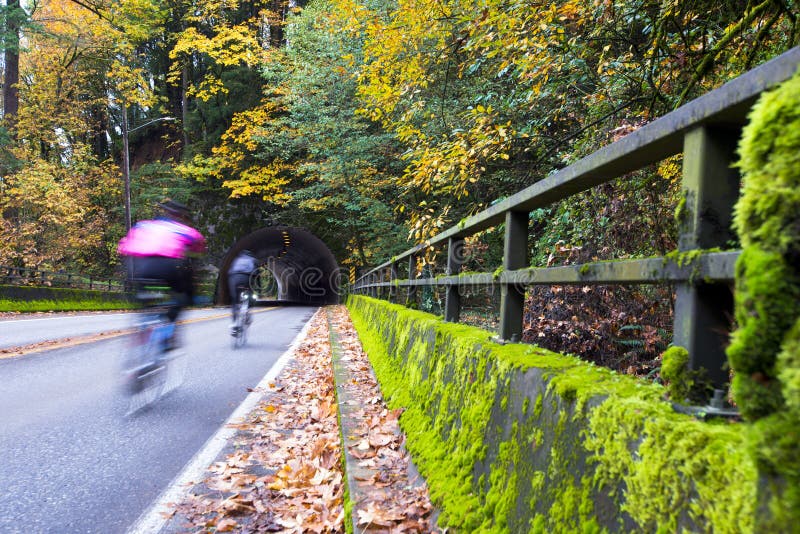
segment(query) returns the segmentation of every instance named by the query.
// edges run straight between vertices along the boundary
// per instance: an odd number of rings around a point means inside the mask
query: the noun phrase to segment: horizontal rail
[[[449,286],[486,286],[508,284],[528,285],[607,284],[652,284],[668,282],[733,282],[736,261],[741,251],[727,251],[700,254],[693,256],[691,260],[667,257],[597,262],[576,265],[545,268],[529,268],[497,273],[467,273],[456,275],[357,284],[354,289],[380,287]]]
[[[781,55],[637,130],[513,195],[435,236],[425,243],[416,246],[365,273],[359,280],[434,245],[446,243],[448,239],[468,236],[502,223],[507,211],[527,211],[546,206],[571,195],[612,180],[623,175],[681,152],[685,133],[690,129],[703,125],[731,126],[744,124],[751,106],[763,91],[775,86],[791,77],[800,63],[800,47],[796,47]]]

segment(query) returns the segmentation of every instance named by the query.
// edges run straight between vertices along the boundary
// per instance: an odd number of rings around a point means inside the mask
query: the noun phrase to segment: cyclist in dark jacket
[[[250,289],[250,276],[255,271],[258,266],[257,261],[249,250],[243,250],[237,256],[231,264],[228,270],[228,285],[230,298],[231,302],[232,320],[231,330],[232,334],[236,334],[235,328],[238,310],[238,306],[241,301],[241,291]]]

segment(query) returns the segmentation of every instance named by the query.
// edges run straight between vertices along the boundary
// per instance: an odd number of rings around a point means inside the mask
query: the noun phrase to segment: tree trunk
[[[4,36],[4,73],[3,94],[3,115],[7,123],[13,123],[17,115],[19,107],[19,97],[17,85],[19,81],[19,46],[22,8],[20,6],[20,0],[8,0],[6,4]]]
[[[270,23],[269,34],[270,48],[277,49],[283,46],[284,36],[284,27],[287,5],[287,0],[273,0],[272,5],[272,11],[273,15]]]

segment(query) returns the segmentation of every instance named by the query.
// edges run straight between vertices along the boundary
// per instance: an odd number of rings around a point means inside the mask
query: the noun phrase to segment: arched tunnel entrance
[[[218,277],[215,302],[219,304],[230,304],[230,297],[227,285],[228,270],[234,258],[243,250],[250,250],[261,266],[261,270],[270,272],[273,278],[264,285],[262,276],[260,289],[272,293],[271,297],[281,301],[297,303],[318,304],[338,303],[339,293],[339,268],[334,256],[324,242],[303,228],[280,226],[274,226],[257,230],[241,238],[230,248],[223,261]],[[262,287],[274,283],[272,288]]]

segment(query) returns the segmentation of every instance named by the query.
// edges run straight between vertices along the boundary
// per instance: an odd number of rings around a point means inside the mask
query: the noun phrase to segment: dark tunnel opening
[[[259,293],[267,293],[266,297],[284,302],[308,304],[334,304],[339,302],[340,274],[338,265],[332,253],[325,243],[305,229],[285,226],[273,226],[257,230],[239,239],[228,251],[222,263],[218,276],[215,300],[217,304],[231,304],[227,281],[228,270],[234,258],[243,250],[249,250],[261,266],[261,271],[268,271],[272,276],[251,277],[251,286]]]

